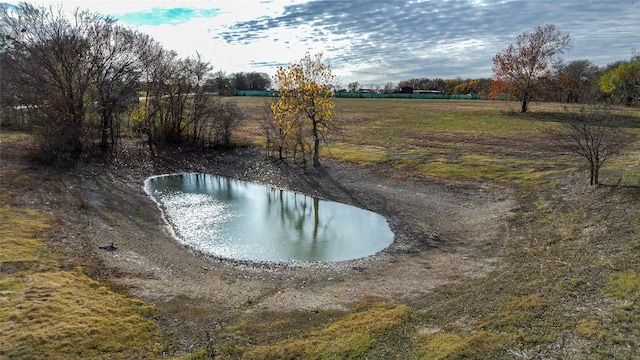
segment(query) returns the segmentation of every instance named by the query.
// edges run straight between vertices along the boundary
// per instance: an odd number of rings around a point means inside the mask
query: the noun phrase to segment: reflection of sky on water
[[[224,258],[264,261],[342,261],[371,255],[387,247],[394,238],[386,220],[378,214],[351,206],[262,185],[205,174],[179,174],[154,177],[147,180],[145,186],[148,193],[165,207],[166,215],[173,224],[183,241],[200,251]]]

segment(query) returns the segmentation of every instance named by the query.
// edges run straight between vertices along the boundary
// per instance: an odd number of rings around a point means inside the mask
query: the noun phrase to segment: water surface
[[[339,261],[355,259],[374,254],[389,246],[393,240],[393,235],[385,218],[373,212],[347,205],[272,187],[208,174],[186,173],[153,177],[145,180],[145,189],[155,201],[159,203],[182,241],[196,249],[210,255],[231,259],[261,261]]]

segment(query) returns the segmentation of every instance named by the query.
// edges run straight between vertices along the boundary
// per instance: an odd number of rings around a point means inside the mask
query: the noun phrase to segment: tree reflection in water
[[[371,255],[387,247],[393,240],[393,235],[384,217],[369,211],[315,197],[262,185],[212,175],[187,173],[154,177],[146,181],[145,188],[150,195],[164,207],[165,213],[184,241],[199,250],[216,256],[236,259],[266,261],[342,261]]]
[[[331,230],[330,228],[332,216],[328,216],[321,225],[319,210],[321,200],[317,197],[309,196],[302,194],[295,193],[280,189],[269,187],[267,189],[267,200],[265,213],[269,216],[274,209],[277,209],[277,216],[280,220],[280,225],[284,228],[292,229],[297,233],[299,241],[310,241],[310,255],[315,258],[321,258],[322,254],[317,253],[322,249],[318,246],[319,234],[328,235]],[[309,226],[311,227],[310,236],[307,236]],[[310,201],[313,206],[308,206]],[[312,219],[311,224],[308,219]]]

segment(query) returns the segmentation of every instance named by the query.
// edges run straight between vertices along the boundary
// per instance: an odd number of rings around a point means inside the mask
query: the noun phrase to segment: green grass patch
[[[640,274],[633,272],[627,272],[629,273],[617,274],[612,276],[606,283],[606,293],[617,298],[640,298]]]
[[[77,358],[110,359],[151,358],[160,357],[163,341],[152,318],[155,309],[147,304],[113,292],[98,282],[87,277],[81,270],[71,271],[60,271],[54,257],[47,249],[41,238],[42,232],[50,230],[49,219],[36,211],[2,206],[0,214],[0,266],[3,270],[0,274],[0,347],[2,355],[12,358],[35,358],[62,359]]]
[[[346,161],[361,165],[369,165],[386,162],[388,160],[386,151],[384,148],[361,145],[362,146],[344,143],[333,143],[331,147],[323,152],[323,156],[342,161]]]
[[[456,159],[440,158],[435,158],[430,162],[419,167],[419,173],[427,177],[454,180],[467,180],[483,182],[519,184],[520,185],[531,185],[546,181],[546,177],[559,173],[555,170],[539,170],[529,167],[523,167],[516,165],[518,162],[514,160],[501,158],[492,158],[485,156],[474,155],[476,156],[462,156]]]
[[[440,333],[430,334],[418,337],[415,341],[415,353],[418,358],[423,359],[437,360],[454,359],[478,359],[493,358],[496,352],[502,350],[505,345],[509,343],[509,338],[504,334],[500,334],[484,331],[480,331],[472,334]]]
[[[46,217],[33,210],[19,209],[5,206],[0,208],[0,249],[0,271],[9,273],[32,268],[50,268],[57,265],[52,259],[46,248],[45,244],[37,237],[45,231],[51,229]]]
[[[507,332],[519,332],[529,327],[536,317],[542,316],[548,304],[536,295],[529,295],[525,296],[510,296],[497,312],[488,314],[475,325],[480,329]]]
[[[259,345],[245,348],[242,352],[245,359],[357,359],[377,344],[377,335],[396,328],[402,324],[403,319],[410,311],[407,306],[387,303],[376,303],[359,308],[355,308],[355,312],[325,325],[318,329],[295,335],[290,338],[273,343]]]

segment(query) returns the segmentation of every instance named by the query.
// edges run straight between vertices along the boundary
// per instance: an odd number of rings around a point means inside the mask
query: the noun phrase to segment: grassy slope
[[[505,104],[479,101],[446,101],[338,99],[341,132],[331,138],[331,149],[323,155],[364,166],[371,165],[399,181],[409,176],[443,180],[469,180],[517,188],[520,206],[504,226],[504,237],[484,245],[486,254],[503,256],[504,268],[481,279],[441,289],[411,304],[390,304],[379,298],[356,306],[348,313],[328,311],[307,322],[307,314],[249,314],[214,334],[228,340],[221,346],[196,353],[191,357],[204,359],[215,353],[233,358],[424,358],[431,359],[535,357],[538,353],[552,357],[597,358],[637,358],[640,345],[640,193],[640,143],[635,143],[628,153],[617,158],[602,171],[605,184],[620,184],[591,189],[583,185],[587,177],[571,158],[551,153],[543,146],[546,140],[539,129],[551,123],[549,113],[559,109],[552,106],[533,107],[534,113],[525,116],[501,111]],[[43,358],[127,358],[159,356],[162,341],[149,317],[153,310],[146,304],[115,294],[84,275],[81,270],[63,271],[43,244],[47,231],[55,231],[55,220],[12,200],[29,186],[29,173],[24,169],[2,169],[0,281],[0,356],[31,354]],[[251,119],[241,131],[245,141],[259,142],[260,131],[257,122],[266,99],[260,98],[234,98],[248,110]],[[16,141],[2,134],[1,141]]]
[[[379,171],[399,180],[409,177],[443,180],[476,181],[500,187],[507,186],[517,189],[519,207],[504,225],[504,238],[485,244],[487,255],[501,254],[505,268],[482,279],[441,289],[410,306],[411,312],[399,328],[387,329],[368,350],[355,356],[440,359],[477,358],[530,358],[538,355],[565,358],[634,358],[640,356],[640,168],[640,140],[631,145],[628,151],[607,164],[601,174],[604,186],[589,189],[583,160],[553,152],[543,129],[557,125],[555,120],[562,117],[562,107],[541,103],[529,114],[515,114],[507,103],[468,101],[426,101],[383,99],[337,99],[340,131],[333,135],[324,156],[364,166],[375,165]],[[627,130],[640,136],[640,113],[631,109],[627,115]],[[264,99],[235,99],[249,109],[259,109]],[[244,135],[259,135],[259,127],[251,121],[244,129]],[[284,350],[271,346],[274,359]],[[298,338],[283,340],[281,345],[286,347]],[[322,357],[312,353],[309,358]]]
[[[65,270],[60,266],[56,257],[45,245],[47,235],[55,230],[56,222],[54,218],[33,209],[17,198],[28,194],[30,186],[37,186],[37,178],[28,166],[3,166],[0,176],[2,187],[0,197],[0,358],[51,359],[103,359],[160,358],[163,347],[163,340],[152,318],[155,310],[149,305],[137,300],[112,292],[102,284],[86,276],[82,269]],[[20,156],[7,151],[18,141],[24,140],[24,136],[0,134],[3,156]]]

